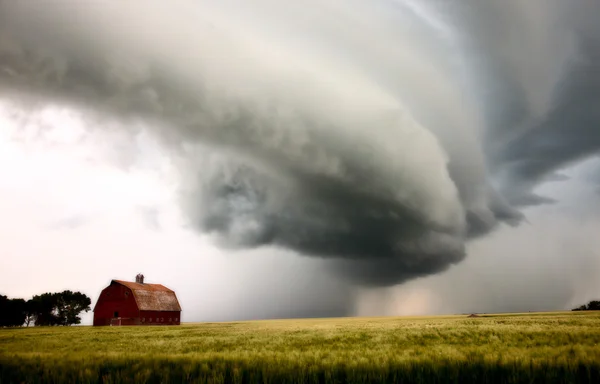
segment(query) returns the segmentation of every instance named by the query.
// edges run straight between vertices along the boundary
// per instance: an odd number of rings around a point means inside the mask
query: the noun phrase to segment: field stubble
[[[593,382],[600,383],[600,313],[594,312],[494,315],[471,318],[463,316],[405,318],[362,318],[260,321],[250,322],[186,324],[176,327],[48,327],[0,330],[0,383],[45,382],[131,383],[152,382],[212,382],[216,383],[243,382],[302,383],[393,382]]]

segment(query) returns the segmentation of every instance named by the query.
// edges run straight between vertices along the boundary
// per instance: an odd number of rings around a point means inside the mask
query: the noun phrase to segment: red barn
[[[136,275],[136,282],[132,282],[117,280],[112,280],[109,286],[102,291],[94,308],[93,326],[121,325],[179,325],[181,318],[181,308],[177,298],[175,292],[160,284],[145,284],[143,275]]]

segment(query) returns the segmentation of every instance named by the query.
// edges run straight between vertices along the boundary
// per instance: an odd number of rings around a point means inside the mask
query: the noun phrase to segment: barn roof
[[[117,280],[112,280],[112,283],[120,284],[132,290],[136,302],[138,306],[139,310],[150,311],[181,311],[180,305],[174,291],[160,284],[153,284],[139,283]]]

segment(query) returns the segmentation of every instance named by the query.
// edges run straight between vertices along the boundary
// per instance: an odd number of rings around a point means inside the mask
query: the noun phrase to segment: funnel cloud
[[[108,121],[119,121],[126,134],[137,135],[141,123],[177,161],[180,178],[180,205],[190,224],[225,249],[252,249],[268,245],[323,259],[326,268],[359,285],[390,286],[446,270],[464,259],[469,240],[484,237],[503,224],[515,226],[524,221],[523,207],[551,203],[552,199],[534,193],[535,186],[549,179],[565,182],[556,171],[596,154],[600,148],[600,27],[593,16],[600,13],[600,4],[583,0],[546,0],[489,2],[462,0],[448,4],[440,1],[386,0],[367,1],[309,0],[300,2],[220,0],[155,2],[105,2],[54,1],[41,4],[0,0],[0,97],[29,111],[51,103],[84,111],[90,129],[102,130]],[[155,212],[147,211],[149,218],[155,222]]]

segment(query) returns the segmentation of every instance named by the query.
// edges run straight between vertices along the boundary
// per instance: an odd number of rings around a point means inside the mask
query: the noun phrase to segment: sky
[[[137,272],[176,291],[183,308],[182,321],[209,321],[293,317],[372,316],[569,309],[597,297],[600,289],[599,216],[600,83],[594,74],[600,67],[600,31],[589,15],[598,9],[595,3],[577,0],[568,9],[559,1],[485,3],[463,0],[450,10],[442,1],[379,0],[375,2],[323,0],[283,6],[277,1],[261,0],[249,5],[234,0],[194,2],[183,0],[167,4],[132,2],[127,5],[57,1],[43,13],[29,5],[0,1],[0,293],[17,298],[66,289],[83,291],[94,300],[111,279],[133,280]]]

